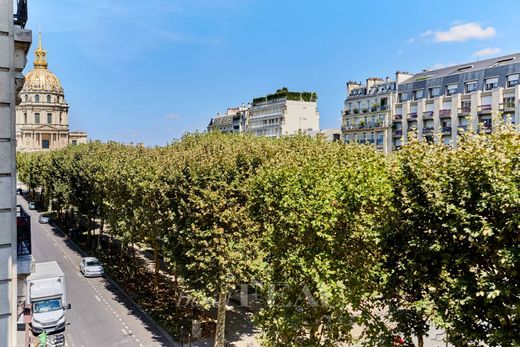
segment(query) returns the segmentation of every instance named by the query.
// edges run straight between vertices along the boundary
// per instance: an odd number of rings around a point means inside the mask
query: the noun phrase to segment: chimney
[[[361,83],[356,82],[352,81],[348,81],[346,85],[346,90],[347,96],[351,96],[350,95],[353,90],[358,88],[361,87]]]
[[[408,72],[398,71],[396,73],[396,84],[398,85],[402,83],[408,79],[414,76]]]

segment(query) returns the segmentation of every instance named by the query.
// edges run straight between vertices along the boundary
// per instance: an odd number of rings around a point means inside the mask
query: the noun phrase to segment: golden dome
[[[22,92],[26,92],[31,91],[36,92],[63,93],[63,89],[60,80],[51,72],[47,69],[46,52],[42,47],[41,33],[39,33],[39,47],[35,51],[34,70],[30,71],[25,77],[25,81]]]

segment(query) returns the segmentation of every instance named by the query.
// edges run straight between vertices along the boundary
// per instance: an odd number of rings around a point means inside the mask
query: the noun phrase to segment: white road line
[[[125,334],[125,336],[128,335],[127,331],[125,329],[121,329],[121,330],[124,336]]]
[[[97,301],[101,302],[101,300],[96,294],[95,296],[96,300],[99,300]]]

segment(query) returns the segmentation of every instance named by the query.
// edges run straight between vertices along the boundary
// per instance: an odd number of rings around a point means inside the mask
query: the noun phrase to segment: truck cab
[[[31,320],[31,326],[33,333],[38,334],[44,331],[47,333],[64,330],[66,321],[65,313],[66,309],[70,309],[70,304],[66,305],[66,295],[65,276],[58,264],[54,260],[53,262],[35,263],[35,271],[27,279],[27,287],[26,304],[30,309],[32,313]]]

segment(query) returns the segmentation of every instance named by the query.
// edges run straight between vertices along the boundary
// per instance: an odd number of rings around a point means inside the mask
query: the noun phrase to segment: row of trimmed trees
[[[139,242],[150,244],[158,258],[158,248],[172,272],[182,280],[183,286],[205,298],[215,298],[218,305],[216,346],[223,346],[227,294],[239,283],[262,283],[264,303],[254,322],[262,329],[265,344],[269,346],[334,346],[341,342],[350,343],[360,338],[366,346],[390,346],[394,335],[417,336],[420,347],[431,323],[448,331],[450,341],[457,346],[476,346],[485,342],[488,346],[519,345],[520,339],[520,134],[511,128],[504,127],[490,135],[464,136],[457,149],[413,141],[395,155],[386,157],[365,146],[330,143],[301,136],[273,139],[212,133],[188,135],[166,147],[150,148],[126,146],[114,143],[92,143],[51,152],[18,155],[18,176],[31,188],[40,187],[59,212],[73,210],[91,219],[98,218],[125,246]],[[353,337],[353,330],[362,332]]]

